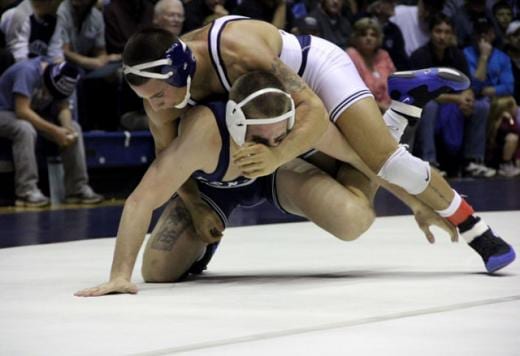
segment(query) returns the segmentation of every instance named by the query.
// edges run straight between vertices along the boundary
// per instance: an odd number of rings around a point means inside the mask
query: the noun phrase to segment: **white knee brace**
[[[413,156],[401,145],[388,159],[384,164],[378,173],[378,176],[390,183],[400,186],[413,196],[421,193],[425,190],[429,183],[431,178],[431,172],[430,165],[416,157]]]

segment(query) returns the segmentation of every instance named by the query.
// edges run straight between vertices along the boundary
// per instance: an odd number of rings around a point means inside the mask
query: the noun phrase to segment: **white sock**
[[[384,113],[383,118],[391,134],[398,143],[399,143],[402,136],[408,124],[408,120],[403,116],[394,111],[390,108]]]
[[[408,121],[405,116],[401,115],[401,113],[409,116],[415,118],[419,119],[422,113],[422,109],[415,106],[392,100],[391,104],[388,110],[384,113],[383,118],[386,124],[389,129],[391,134],[394,138],[399,143],[402,136],[408,124]]]
[[[467,243],[469,243],[473,241],[476,237],[480,236],[486,231],[490,228],[489,227],[485,222],[484,220],[480,219],[471,229],[463,233],[461,233],[461,235]]]

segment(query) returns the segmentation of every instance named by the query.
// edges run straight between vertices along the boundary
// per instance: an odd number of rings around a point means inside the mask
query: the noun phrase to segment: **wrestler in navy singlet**
[[[228,226],[228,219],[234,209],[239,206],[246,207],[252,207],[262,203],[266,200],[285,213],[287,212],[279,205],[276,190],[276,171],[270,175],[252,180],[244,177],[239,177],[232,181],[223,181],[230,162],[230,136],[226,126],[225,117],[225,102],[210,102],[205,104],[213,113],[219,129],[222,145],[217,166],[214,172],[208,174],[200,170],[193,173],[192,177],[197,180],[202,199],[205,201],[215,210],[222,220],[224,226]]]

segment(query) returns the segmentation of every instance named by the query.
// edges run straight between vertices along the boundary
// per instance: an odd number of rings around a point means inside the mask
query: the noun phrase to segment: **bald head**
[[[159,0],[156,4],[154,10],[154,17],[153,22],[155,25],[168,31],[175,35],[179,35],[181,33],[184,20],[184,10],[182,2],[179,0]]]

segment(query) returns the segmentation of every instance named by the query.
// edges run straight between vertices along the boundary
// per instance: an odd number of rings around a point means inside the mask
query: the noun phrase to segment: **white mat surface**
[[[516,261],[498,276],[486,276],[480,257],[464,243],[452,244],[442,232],[438,233],[436,245],[429,245],[411,217],[378,218],[369,232],[355,242],[341,242],[309,223],[270,225],[229,229],[207,272],[199,279],[185,283],[144,285],[137,268],[133,279],[139,282],[140,292],[137,296],[119,295],[88,299],[72,297],[74,291],[103,282],[108,276],[114,245],[114,238],[4,249],[0,250],[0,355],[166,355],[170,354],[205,355],[460,355],[477,356],[520,355],[520,262]],[[520,251],[520,211],[482,214],[495,230]]]

